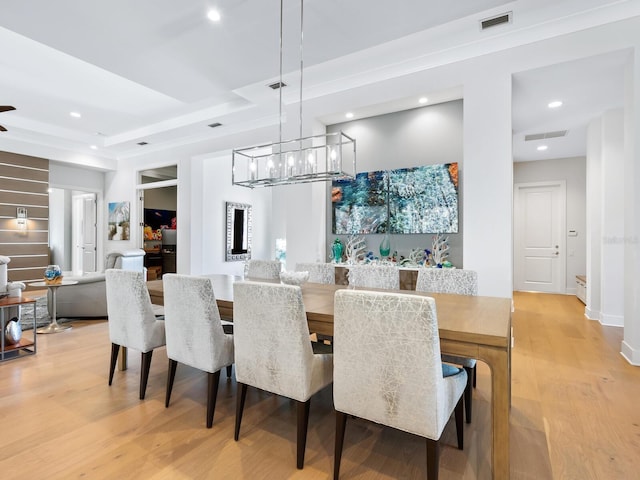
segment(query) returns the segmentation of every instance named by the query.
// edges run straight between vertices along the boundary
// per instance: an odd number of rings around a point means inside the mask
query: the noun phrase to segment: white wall
[[[623,180],[619,174],[624,171],[624,113],[622,109],[605,112],[599,117],[591,122],[588,129],[587,175],[588,222],[587,259],[587,306],[585,312],[588,318],[598,320],[604,325],[624,326],[624,280],[625,206]]]
[[[586,274],[586,242],[587,238],[586,223],[586,157],[574,157],[574,158],[554,159],[542,161],[520,162],[514,163],[514,183],[525,183],[564,180],[566,185],[566,216],[567,232],[565,232],[566,240],[566,293],[576,294],[576,287],[575,276]],[[577,236],[568,236],[568,230],[576,230]]]

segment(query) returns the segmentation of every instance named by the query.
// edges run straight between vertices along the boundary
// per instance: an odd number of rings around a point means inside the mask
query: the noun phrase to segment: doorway
[[[147,280],[153,280],[161,278],[164,273],[176,273],[178,249],[177,236],[177,165],[159,167],[139,172],[138,197],[142,231],[142,247],[145,251],[145,266],[147,270]]]
[[[98,271],[98,247],[97,234],[99,193],[80,190],[73,188],[63,188],[51,187],[49,194],[49,245],[51,257],[51,263],[59,265],[63,271],[71,271],[75,276]]]
[[[565,180],[559,181],[514,184],[514,290],[550,293],[566,293],[566,253],[564,232],[566,228],[566,189]]]

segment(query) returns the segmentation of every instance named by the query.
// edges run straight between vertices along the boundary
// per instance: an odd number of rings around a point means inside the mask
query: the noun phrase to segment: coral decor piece
[[[359,263],[365,259],[366,253],[366,243],[363,236],[351,235],[347,241],[346,248],[347,264],[355,264]]]
[[[449,251],[448,238],[441,234],[438,234],[433,237],[432,244],[432,258],[434,263],[436,267],[441,268],[446,261],[449,255]]]

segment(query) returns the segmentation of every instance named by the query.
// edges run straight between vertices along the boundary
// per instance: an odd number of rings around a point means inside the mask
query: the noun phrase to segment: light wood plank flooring
[[[0,478],[59,479],[87,478],[124,479],[330,479],[333,466],[334,419],[330,387],[312,399],[305,467],[301,472],[295,469],[295,406],[287,400],[250,388],[239,442],[233,441],[236,384],[222,373],[213,429],[205,429],[206,375],[179,365],[170,408],[164,407],[167,360],[164,348],[154,354],[146,401],[138,400],[140,355],[130,351],[130,370],[116,373],[112,388],[106,384],[110,348],[106,321],[75,321],[72,331],[38,337],[38,354],[0,364]],[[622,329],[604,327],[583,317],[584,306],[573,296],[515,293],[512,408],[511,413],[511,479],[638,479],[640,434],[640,368],[630,366],[619,354]],[[348,421],[341,479],[425,479],[425,442],[416,437],[359,420]],[[455,430],[451,422],[445,430],[440,472],[440,479],[490,479],[489,369],[480,363],[472,424],[465,426],[465,451],[455,450]]]

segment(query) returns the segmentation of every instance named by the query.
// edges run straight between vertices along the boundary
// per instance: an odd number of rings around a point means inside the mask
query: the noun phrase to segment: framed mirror
[[[226,261],[241,261],[251,259],[252,214],[252,209],[251,205],[230,202],[226,202]]]

